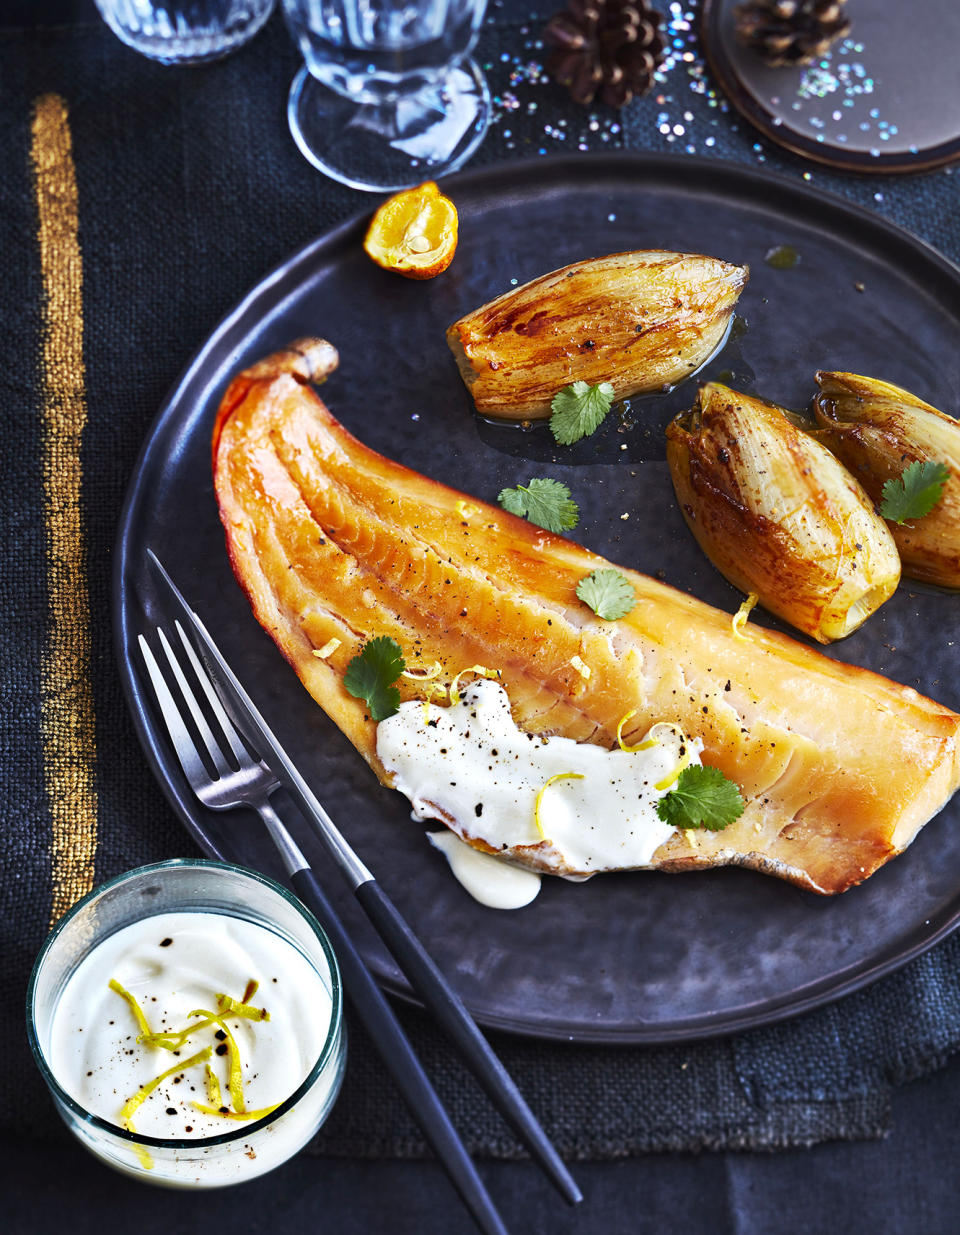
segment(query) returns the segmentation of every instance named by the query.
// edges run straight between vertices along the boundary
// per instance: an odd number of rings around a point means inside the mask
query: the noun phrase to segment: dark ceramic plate
[[[506,288],[574,260],[632,248],[686,248],[749,264],[753,271],[731,340],[704,372],[793,407],[809,402],[818,366],[866,372],[903,385],[942,408],[956,409],[960,384],[960,277],[954,267],[912,237],[838,199],[750,170],[690,158],[607,156],[507,165],[449,181],[461,218],[460,247],[452,267],[436,281],[416,284],[380,271],[362,253],[363,218],[347,223],[301,251],[262,282],[210,337],[180,379],[152,428],[135,472],[120,528],[114,614],[121,668],[139,735],[169,799],[206,852],[280,875],[271,845],[253,817],[205,812],[187,789],[145,690],[134,642],[147,617],[159,617],[144,550],[154,549],[205,622],[293,759],[482,1023],[534,1036],[600,1042],[659,1042],[712,1035],[784,1018],[863,985],[921,951],[956,925],[960,911],[960,813],[954,805],[926,827],[912,848],[861,887],[827,900],[753,872],[726,870],[674,877],[648,873],[600,876],[583,885],[548,879],[534,904],[514,913],[484,909],[461,890],[398,794],[381,788],[359,756],[309,697],[253,618],[228,566],[210,480],[209,439],[214,411],[230,374],[295,337],[321,333],[337,343],[343,364],[322,391],[332,411],[359,437],[392,458],[491,501],[501,488],[545,473],[565,480],[583,509],[575,537],[594,550],[658,576],[732,613],[742,599],[708,564],[681,522],[663,456],[663,426],[694,395],[693,384],[635,403],[575,448],[557,449],[545,425],[527,430],[478,422],[443,338],[448,323]],[[884,673],[960,708],[958,601],[908,584],[865,627],[828,654]],[[409,992],[336,872],[325,880],[372,968],[389,991]],[[775,270],[764,256],[781,244],[797,251],[795,267]],[[323,852],[298,819],[300,843],[320,866]]]

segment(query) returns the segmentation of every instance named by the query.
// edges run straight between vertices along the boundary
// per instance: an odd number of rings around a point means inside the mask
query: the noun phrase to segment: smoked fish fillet
[[[256,614],[310,692],[387,785],[390,781],[376,754],[376,724],[341,684],[348,663],[370,637],[389,635],[401,645],[409,667],[441,662],[445,681],[476,663],[500,670],[516,722],[523,730],[614,746],[620,718],[636,708],[623,739],[631,743],[657,721],[671,721],[704,743],[702,758],[739,785],[747,806],[743,816],[721,832],[679,831],[656,850],[650,867],[671,872],[735,864],[771,873],[826,895],[859,883],[906,846],[955,791],[960,780],[960,716],[914,691],[864,669],[831,660],[788,637],[750,625],[747,639],[735,636],[730,615],[639,573],[618,566],[637,592],[636,608],[616,623],[600,620],[574,596],[583,575],[610,563],[574,543],[409,470],[362,445],[335,419],[310,387],[337,364],[336,351],[322,340],[305,340],[239,374],[223,397],[212,439],[215,490],[233,569]],[[421,697],[423,687],[405,678],[399,682],[403,698]],[[535,853],[517,851],[503,856],[542,869]],[[480,850],[489,848],[468,828],[460,833]]]

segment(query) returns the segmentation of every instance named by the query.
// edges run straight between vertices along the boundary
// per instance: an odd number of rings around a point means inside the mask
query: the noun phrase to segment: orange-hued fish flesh
[[[959,716],[912,690],[751,624],[744,639],[734,633],[730,615],[632,570],[618,566],[637,592],[635,609],[619,621],[603,621],[575,597],[582,576],[609,563],[582,547],[392,462],[361,444],[333,417],[310,386],[337,364],[330,344],[306,340],[238,375],[224,395],[212,440],[215,486],[232,566],[259,619],[314,697],[386,784],[390,782],[376,754],[376,723],[342,685],[347,664],[369,638],[387,634],[399,643],[409,666],[442,664],[442,682],[475,663],[499,669],[519,727],[613,747],[620,718],[636,709],[623,738],[630,743],[657,721],[670,721],[704,742],[703,758],[739,785],[747,805],[741,818],[721,832],[678,831],[655,852],[651,867],[673,872],[732,863],[757,868],[826,894],[840,892],[864,879],[905,847],[954,792],[960,779]],[[486,848],[478,821],[457,821],[457,830],[480,849]],[[404,677],[400,683],[403,698],[420,697],[423,686]],[[503,856],[544,868],[535,855],[517,850]]]

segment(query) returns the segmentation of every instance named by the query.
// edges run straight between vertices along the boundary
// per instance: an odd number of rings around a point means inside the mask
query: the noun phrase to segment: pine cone
[[[851,29],[845,10],[846,0],[752,0],[734,6],[737,40],[758,53],[767,64],[773,67],[810,64],[824,54],[834,41],[846,36]]]
[[[546,70],[557,82],[568,87],[574,101],[587,105],[598,95],[603,103],[621,108],[634,97],[646,93],[652,86],[654,72],[663,59],[664,41],[660,31],[661,15],[653,10],[647,0],[569,0],[567,9],[549,19],[544,33],[547,43],[555,49],[547,59]]]

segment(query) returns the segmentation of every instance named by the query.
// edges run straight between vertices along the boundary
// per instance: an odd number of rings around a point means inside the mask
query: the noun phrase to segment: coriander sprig
[[[949,468],[941,462],[918,460],[908,466],[898,478],[892,478],[883,485],[880,513],[883,517],[899,524],[911,519],[921,518],[929,514],[940,498],[944,487],[951,475]]]
[[[551,478],[532,478],[526,486],[520,484],[515,488],[503,488],[498,497],[499,504],[510,513],[526,518],[531,522],[553,533],[558,533],[574,528],[579,520],[579,506],[572,500],[569,488],[561,482]]]
[[[563,445],[572,444],[595,432],[609,412],[612,405],[615,392],[613,387],[608,381],[592,385],[580,380],[561,389],[555,396],[551,404],[552,413],[549,424],[556,441]]]
[[[680,829],[692,828],[718,831],[727,827],[743,814],[745,803],[737,785],[731,781],[715,766],[693,764],[686,767],[681,773],[673,789],[656,803],[657,816],[667,824]]]
[[[595,612],[597,616],[605,620],[614,620],[624,617],[636,605],[636,595],[631,583],[616,569],[596,569],[578,582],[576,589],[577,596]]]
[[[345,689],[353,696],[365,700],[369,708],[371,718],[378,722],[391,716],[399,709],[400,693],[394,684],[406,668],[400,645],[389,636],[379,636],[366,643],[362,649],[349,663],[343,680]]]

